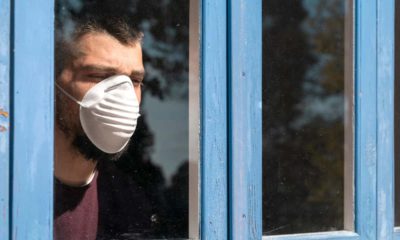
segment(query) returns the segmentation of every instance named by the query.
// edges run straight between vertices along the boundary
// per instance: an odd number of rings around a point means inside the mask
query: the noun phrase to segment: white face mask
[[[139,116],[139,103],[130,78],[124,75],[116,75],[103,80],[91,88],[85,95],[81,101],[77,100],[56,84],[57,87],[67,96],[80,105],[80,119],[82,127],[87,136],[95,146],[104,152],[110,154],[119,152],[127,145],[136,128],[137,120]]]

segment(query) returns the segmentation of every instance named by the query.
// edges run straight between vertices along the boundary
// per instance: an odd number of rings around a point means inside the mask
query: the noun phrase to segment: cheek
[[[72,100],[64,94],[64,93],[57,89],[55,89],[56,101],[56,110],[64,115],[64,117],[67,115],[71,115],[68,113],[72,112],[76,113],[75,112],[79,111],[79,105]]]
[[[56,92],[56,104],[55,102],[56,110],[56,122],[58,126],[59,127],[64,130],[66,130],[68,135],[73,133],[77,130],[75,129],[79,129],[79,106],[59,91],[55,90]]]
[[[73,72],[71,68],[67,68],[62,71],[62,72],[57,80],[58,80],[59,84],[62,88],[76,99],[79,101],[83,96],[85,92],[85,90],[82,85],[83,85],[79,80],[79,74]]]
[[[134,88],[135,92],[136,95],[140,105],[141,99],[141,87],[139,86],[140,87],[136,87]]]
[[[90,89],[96,85],[96,83],[92,82],[77,81],[72,84],[71,85],[71,91],[73,96],[79,101],[81,101],[86,94]]]

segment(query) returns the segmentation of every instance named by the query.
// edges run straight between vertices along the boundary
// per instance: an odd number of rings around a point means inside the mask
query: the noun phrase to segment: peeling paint
[[[5,112],[1,107],[0,110],[0,115],[4,116],[4,117],[8,118],[9,114],[6,110]]]
[[[389,239],[388,233],[387,229],[389,224],[386,218],[381,218],[381,220],[378,226],[378,233],[379,239]],[[379,201],[378,206],[378,217],[381,216],[385,215],[385,214],[388,210],[385,201]],[[382,199],[386,199],[386,195],[384,191],[380,190],[379,193],[379,198]]]
[[[8,137],[0,137],[0,155],[7,156],[8,152]],[[6,160],[5,159],[8,159],[8,157],[5,158],[4,158],[3,157],[2,162],[3,160],[4,159],[4,161],[8,161]]]

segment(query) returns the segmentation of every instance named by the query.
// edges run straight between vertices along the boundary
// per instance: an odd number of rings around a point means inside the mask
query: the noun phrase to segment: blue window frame
[[[200,212],[201,216],[201,222],[200,226],[202,239],[228,239],[228,227],[227,223],[228,219],[228,202],[227,141],[227,42],[227,9],[225,1],[204,0],[201,4],[202,17],[201,21],[202,27],[201,37],[202,41],[201,46],[201,83],[202,87],[201,98],[201,164],[201,208]]]
[[[9,191],[9,181],[10,177],[9,172],[9,160],[10,152],[9,148],[10,126],[10,112],[9,89],[10,53],[10,46],[9,42],[10,38],[10,1],[6,0],[2,0],[0,3],[0,22],[3,22],[0,25],[0,48],[0,217],[0,238],[7,239],[9,238]]]
[[[355,231],[342,231],[270,236],[263,236],[264,239],[393,239],[394,233],[393,216],[394,212],[393,193],[393,134],[394,58],[394,1],[365,1],[357,0],[355,4],[355,107],[355,200],[354,205]],[[230,4],[230,84],[230,156],[230,187],[231,235],[233,239],[261,239],[261,234],[261,165],[261,118],[260,114],[261,96],[260,92],[261,86],[260,58],[261,46],[261,1],[243,1],[237,0]]]
[[[53,57],[54,53],[53,40],[53,1],[41,0],[33,4],[26,1],[11,1],[10,10],[11,16],[10,33],[10,49],[14,50],[10,53],[10,82],[11,88],[10,95],[11,107],[10,112],[11,116],[10,165],[10,208],[9,237],[15,239],[52,239],[53,201],[53,109],[54,105],[53,88]]]
[[[261,43],[261,0],[239,0],[221,1],[203,0],[200,7],[201,39],[201,193],[201,239],[400,239],[400,231],[394,229],[394,176],[393,172],[394,130],[394,0],[355,0],[355,172],[354,176],[355,192],[354,212],[355,216],[355,230],[292,235],[262,236],[261,127]],[[28,1],[0,0],[0,105],[0,239],[52,239],[53,193],[53,111],[54,104],[53,83],[53,26],[54,10],[53,1],[39,0],[33,4]]]
[[[262,13],[261,0],[252,1],[232,0],[229,5],[229,67],[230,78],[229,83],[229,116],[230,144],[229,148],[230,162],[230,235],[232,239],[260,239],[262,231],[261,223],[262,211],[261,203],[262,197],[261,178],[262,161],[262,149],[261,83],[262,74],[261,65],[262,52],[261,48],[262,40],[261,28]]]

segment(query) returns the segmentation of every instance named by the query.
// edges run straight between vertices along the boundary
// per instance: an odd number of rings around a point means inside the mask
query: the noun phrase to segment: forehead
[[[106,33],[93,32],[85,34],[75,41],[74,51],[76,56],[74,63],[76,65],[81,65],[94,64],[107,66],[126,71],[138,70],[143,68],[142,57],[142,51],[140,42],[135,42],[128,45],[120,43],[117,39]]]

